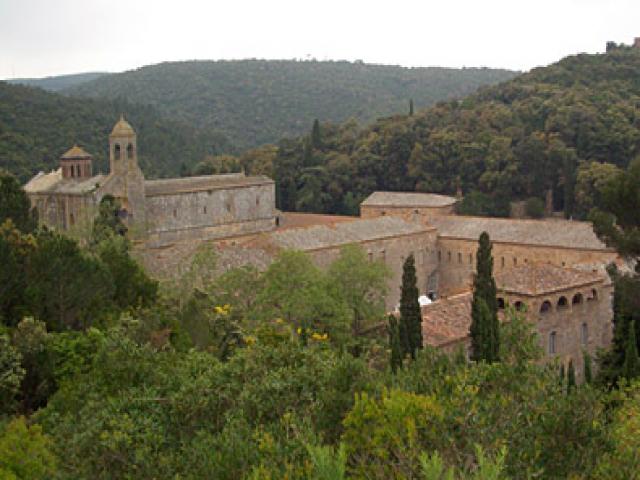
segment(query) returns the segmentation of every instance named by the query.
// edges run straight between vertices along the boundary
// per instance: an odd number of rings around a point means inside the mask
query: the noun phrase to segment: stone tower
[[[60,160],[60,166],[62,170],[62,177],[66,180],[85,180],[92,177],[92,156],[75,144],[70,150],[63,154]]]
[[[107,186],[108,193],[119,199],[122,205],[124,218],[128,225],[135,224],[144,228],[145,222],[145,180],[137,160],[137,142],[136,133],[122,115],[109,134],[109,149],[110,171]]]

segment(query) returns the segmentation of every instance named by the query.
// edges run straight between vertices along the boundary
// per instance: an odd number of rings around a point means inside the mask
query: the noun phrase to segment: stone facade
[[[415,221],[420,221],[438,215],[442,215],[453,214],[457,198],[441,195],[425,193],[407,192],[375,192],[366,199],[360,204],[360,216],[363,218],[373,218],[387,215],[400,216],[408,220]]]
[[[274,228],[276,220],[274,181],[265,177],[247,177],[243,174],[219,175],[157,180],[146,180],[138,165],[137,136],[130,124],[121,117],[109,136],[109,157],[110,171],[108,175],[91,175],[91,156],[76,146],[62,156],[60,169],[49,174],[39,173],[24,188],[38,212],[41,222],[53,228],[65,230],[73,227],[80,219],[90,221],[95,213],[97,205],[105,195],[111,195],[118,199],[122,206],[121,214],[135,236],[150,248],[168,245],[179,240],[208,240],[268,231]]]

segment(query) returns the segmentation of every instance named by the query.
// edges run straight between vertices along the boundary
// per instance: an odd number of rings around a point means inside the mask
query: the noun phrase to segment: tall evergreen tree
[[[422,320],[421,311],[418,299],[419,293],[417,286],[417,281],[414,255],[412,254],[404,261],[403,270],[400,305],[400,330],[402,336],[403,328],[406,330],[406,347],[412,359],[416,358],[416,350],[421,349],[423,345],[422,330]]]
[[[593,374],[592,373],[592,360],[590,355],[586,350],[583,355],[584,365],[584,377],[585,383],[590,384],[592,381]]]
[[[313,123],[311,135],[311,146],[315,149],[320,149],[322,145],[322,138],[320,125],[318,119],[315,119]]]
[[[484,232],[480,235],[477,256],[476,272],[473,284],[472,319],[470,329],[472,353],[471,358],[475,361],[485,361],[489,363],[499,360],[499,323],[497,315],[498,308],[496,284],[493,275],[493,268],[492,245],[488,233]]]
[[[627,344],[625,352],[625,359],[623,369],[623,375],[626,379],[631,380],[639,376],[640,376],[640,361],[638,354],[635,331],[635,321],[631,321],[627,340]]]
[[[390,357],[390,366],[392,373],[396,373],[398,369],[402,367],[403,356],[401,347],[399,326],[397,318],[393,315],[389,315],[387,328],[389,337]]]
[[[31,209],[30,202],[26,194],[22,188],[17,178],[6,172],[0,170],[0,224],[4,223],[6,219],[11,219],[14,225],[20,230],[26,233],[33,231],[36,226],[37,221],[36,212]]]
[[[564,364],[561,364],[559,374],[559,384],[562,390],[564,388],[565,376],[565,368]]]
[[[576,381],[575,370],[572,359],[570,360],[567,373],[567,393],[571,393],[576,387]]]

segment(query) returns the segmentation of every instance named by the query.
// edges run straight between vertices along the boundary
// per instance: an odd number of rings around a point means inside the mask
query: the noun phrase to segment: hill
[[[11,171],[23,182],[40,170],[47,171],[57,166],[59,156],[76,142],[95,156],[95,171],[106,171],[108,147],[107,136],[121,112],[126,112],[127,117],[135,127],[139,135],[140,162],[143,170],[147,176],[176,176],[184,163],[186,167],[218,149],[228,151],[230,147],[224,138],[212,134],[206,135],[183,123],[164,119],[155,109],[132,104],[122,100],[114,101],[70,98],[36,88],[0,82],[0,167]]]
[[[11,84],[17,84],[41,88],[49,91],[56,92],[82,84],[109,74],[106,72],[86,72],[88,73],[71,74],[67,75],[53,76],[41,78],[22,78],[5,80]]]
[[[64,91],[75,96],[119,98],[156,107],[164,115],[207,130],[219,131],[242,149],[276,141],[280,138],[299,135],[307,130],[316,117],[322,121],[341,122],[353,117],[366,124],[379,117],[408,111],[410,98],[417,108],[427,107],[440,100],[463,96],[484,85],[497,83],[514,77],[517,72],[485,69],[409,68],[344,62],[243,60],[239,61],[198,61],[167,63],[143,67],[136,70],[104,76]]]
[[[419,191],[454,194],[459,185],[467,196],[462,210],[473,214],[508,215],[510,200],[543,199],[552,191],[555,210],[563,210],[567,216],[585,216],[588,205],[576,195],[578,176],[583,181],[600,174],[590,166],[605,163],[624,168],[640,151],[640,49],[620,48],[606,54],[570,56],[550,66],[539,68],[496,86],[486,87],[461,100],[441,102],[412,116],[404,115],[381,119],[362,130],[351,122],[340,125],[323,124],[319,132],[282,142],[267,168],[264,159],[255,164],[273,171],[279,187],[281,209],[337,213],[356,213],[358,203],[374,190]],[[255,170],[252,157],[240,159],[245,169]]]

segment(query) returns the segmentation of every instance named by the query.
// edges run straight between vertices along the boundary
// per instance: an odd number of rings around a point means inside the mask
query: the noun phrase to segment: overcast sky
[[[164,61],[198,59],[280,58],[359,59],[369,63],[397,64],[407,66],[485,66],[524,70],[553,62],[569,54],[603,52],[607,40],[629,43],[640,34],[640,0],[384,0],[201,0],[0,0],[0,78],[34,77],[91,71],[121,71]]]

